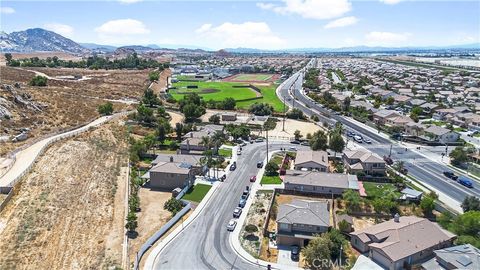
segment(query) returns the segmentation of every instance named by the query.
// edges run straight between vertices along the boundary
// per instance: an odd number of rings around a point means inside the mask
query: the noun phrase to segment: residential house
[[[384,176],[386,168],[385,161],[378,155],[368,151],[358,150],[352,151],[344,151],[342,158],[346,171],[353,174],[362,173],[366,175],[375,176]]]
[[[404,128],[405,133],[412,136],[417,136],[417,137],[423,134],[424,132],[425,126],[422,124],[414,122],[410,122],[406,124]]]
[[[301,151],[298,151],[295,160],[295,164],[294,166],[295,170],[305,170],[312,171],[328,172],[328,153],[325,151],[320,151],[305,150]]]
[[[307,194],[317,194],[340,195],[347,189],[358,190],[358,180],[356,175],[319,172],[305,171],[291,170],[287,170],[284,179],[284,189],[288,191]]]
[[[202,143],[202,137],[210,137],[217,132],[224,132],[224,126],[220,125],[209,124],[204,126],[198,131],[193,131],[189,132],[183,136],[183,140],[180,144],[180,154],[196,154],[198,155],[203,153],[207,149]]]
[[[373,114],[373,120],[375,124],[381,125],[385,125],[387,121],[388,118],[391,117],[397,116],[399,115],[398,112],[397,112],[393,110],[379,110]]]
[[[402,195],[401,195],[400,199],[406,201],[415,201],[417,202],[421,200],[423,193],[423,192],[409,188],[404,188],[401,192]]]
[[[460,135],[456,132],[439,126],[433,125],[430,126],[424,130],[424,135],[421,137],[429,141],[442,143],[446,143],[455,142],[458,140]]]
[[[423,269],[428,270],[440,270],[463,269],[472,269],[470,270],[480,269],[480,249],[475,247],[470,244],[465,244],[446,248],[434,251],[435,257],[421,265]]]
[[[313,239],[315,234],[327,232],[330,226],[330,207],[328,201],[320,201],[300,200],[296,199],[289,203],[279,205],[276,222],[277,224],[277,236],[276,234],[277,245],[297,245],[301,247],[307,245],[309,240]]]
[[[428,259],[433,256],[433,250],[451,246],[456,236],[453,234],[443,229],[436,223],[431,222],[427,219],[414,216],[407,216],[401,217],[396,213],[394,219],[368,227],[364,229],[350,233],[352,246],[362,253],[368,253],[369,258],[386,269],[394,270],[403,269]]]
[[[155,165],[141,178],[149,178],[150,187],[159,189],[172,190],[179,187],[182,188],[193,183],[196,175],[201,174],[203,170],[200,164],[200,157],[196,156],[180,155],[175,155],[161,154],[151,163]]]

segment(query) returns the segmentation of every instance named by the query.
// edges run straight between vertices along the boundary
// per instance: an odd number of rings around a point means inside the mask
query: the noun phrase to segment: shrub
[[[29,85],[34,86],[46,86],[47,84],[48,79],[47,78],[43,76],[38,75],[31,79],[31,82],[30,80]]]
[[[111,102],[107,102],[98,106],[98,112],[102,115],[111,115],[113,112],[113,104]]]
[[[252,224],[249,224],[245,226],[245,231],[249,233],[257,232],[258,231],[258,227]]]

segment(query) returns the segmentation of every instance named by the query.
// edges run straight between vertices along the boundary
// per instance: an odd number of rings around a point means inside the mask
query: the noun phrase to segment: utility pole
[[[390,146],[389,157],[391,157],[392,151],[392,143]]]
[[[266,150],[267,156],[267,164],[268,162],[268,153],[269,155],[268,147],[268,127],[266,127],[266,148],[267,152]]]
[[[284,97],[283,112],[283,120],[282,131],[285,131],[285,124],[286,110],[285,95]]]

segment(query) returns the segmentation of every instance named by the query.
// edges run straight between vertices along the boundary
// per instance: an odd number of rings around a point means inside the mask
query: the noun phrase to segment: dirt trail
[[[121,264],[124,207],[122,198],[125,190],[125,170],[121,168],[125,166],[127,161],[125,132],[123,127],[112,123],[75,138],[56,143],[40,158],[32,172],[23,180],[22,185],[7,207],[0,215],[0,269],[103,269]]]

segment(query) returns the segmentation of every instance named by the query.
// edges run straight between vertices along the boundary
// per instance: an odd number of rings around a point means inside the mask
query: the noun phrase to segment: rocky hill
[[[0,32],[0,51],[7,52],[22,52],[55,51],[78,54],[89,53],[88,49],[83,47],[75,42],[54,32],[38,28],[31,29],[28,29],[24,31],[14,32],[8,34],[4,32]]]

